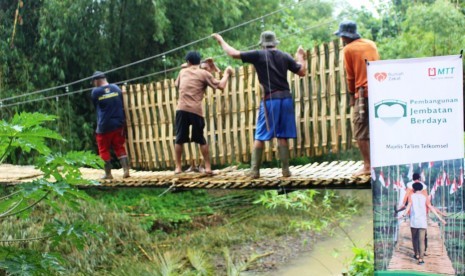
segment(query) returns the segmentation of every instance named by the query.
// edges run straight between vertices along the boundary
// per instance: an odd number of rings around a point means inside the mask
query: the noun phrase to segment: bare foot
[[[370,169],[363,168],[358,171],[352,174],[354,175],[351,176],[356,177],[368,175],[372,174],[371,173]]]

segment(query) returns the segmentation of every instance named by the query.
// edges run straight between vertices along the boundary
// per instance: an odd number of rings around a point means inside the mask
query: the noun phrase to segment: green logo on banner
[[[375,118],[386,119],[397,119],[405,117],[407,117],[407,103],[399,100],[390,99],[388,100],[384,100],[375,104]]]

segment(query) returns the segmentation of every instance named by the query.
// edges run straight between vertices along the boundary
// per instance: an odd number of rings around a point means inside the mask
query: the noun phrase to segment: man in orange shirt
[[[366,61],[372,61],[379,60],[379,56],[376,45],[373,41],[361,38],[360,34],[357,33],[357,26],[355,22],[346,20],[340,23],[339,28],[334,34],[340,37],[344,44],[344,61],[349,93],[351,98],[350,103],[354,108],[354,135],[364,160],[364,167],[360,170],[354,173],[354,176],[370,175],[370,151],[368,113],[368,95],[367,74]]]

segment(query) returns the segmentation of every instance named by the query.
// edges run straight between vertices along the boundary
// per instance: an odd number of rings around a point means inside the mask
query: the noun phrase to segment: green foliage
[[[178,252],[165,251],[164,253],[158,252],[152,257],[152,260],[154,268],[154,275],[159,276],[175,276],[181,274],[181,270],[185,265],[185,260],[183,260],[183,256]]]
[[[0,163],[3,163],[6,157],[10,155],[15,149],[19,148],[26,153],[30,153],[32,149],[36,150],[39,154],[47,155],[51,152],[50,148],[46,145],[46,139],[50,139],[63,140],[63,138],[57,133],[47,128],[43,127],[43,123],[52,121],[56,119],[56,116],[48,115],[37,113],[32,113],[22,112],[24,113],[15,114],[9,123],[4,120],[0,121]]]
[[[169,228],[177,229],[183,225],[191,222],[194,216],[199,215],[203,215],[214,214],[209,204],[211,199],[206,192],[202,191],[185,192],[181,198],[178,194],[167,193],[160,197],[162,191],[150,189],[138,189],[137,191],[131,190],[112,190],[105,193],[100,193],[89,190],[89,194],[100,201],[110,205],[114,205],[118,210],[126,212],[135,216],[140,216],[140,221],[145,230],[151,230],[153,226],[159,222]]]
[[[349,268],[347,274],[351,276],[355,276],[374,275],[374,253],[372,247],[361,248],[357,247],[353,247],[352,249],[354,256],[349,265]]]
[[[87,152],[69,152],[68,154],[52,153],[46,143],[48,139],[63,140],[58,133],[42,126],[43,122],[52,121],[57,117],[36,113],[22,113],[14,116],[11,122],[1,121],[0,129],[0,161],[4,160],[8,155],[18,149],[28,153],[34,150],[39,154],[36,165],[43,173],[43,177],[28,183],[16,185],[13,191],[0,199],[0,224],[5,223],[9,217],[18,217],[24,220],[28,219],[34,208],[42,204],[46,204],[58,213],[60,209],[57,200],[77,209],[80,200],[84,199],[89,200],[88,196],[74,187],[75,184],[87,182],[82,177],[79,167],[84,166],[100,167],[103,163],[98,157]],[[60,262],[54,255],[48,252],[30,250],[22,252],[17,251],[6,254],[0,254],[0,267],[4,268],[10,275],[42,275],[45,270],[49,273],[59,273],[62,269]],[[0,241],[12,243],[19,242],[25,243],[43,239],[51,239],[53,247],[62,242],[70,243],[80,249],[84,248],[84,241],[90,236],[102,231],[102,229],[86,222],[78,221],[67,224],[57,220],[52,224],[46,224],[45,228],[40,237],[28,237],[14,240],[10,237]],[[25,237],[20,233],[16,232],[11,234]],[[8,250],[4,247],[0,247],[3,252]]]
[[[214,275],[214,268],[212,264],[211,259],[203,252],[199,250],[188,248],[187,253],[187,257],[191,266],[195,269],[195,275],[201,276],[205,276]]]
[[[46,225],[44,229],[44,233],[48,234],[51,238],[52,246],[57,247],[60,243],[67,242],[73,244],[77,249],[82,250],[84,247],[85,243],[88,238],[93,238],[100,239],[100,234],[104,233],[104,229],[100,226],[96,225],[83,221],[78,221],[72,224],[68,224],[56,219],[51,223]]]
[[[8,270],[8,275],[32,276],[37,275],[48,275],[59,274],[63,273],[65,269],[62,264],[62,258],[58,254],[42,253],[27,251],[17,252],[19,249],[15,249],[16,252],[13,252],[12,249],[5,250],[4,248],[0,248],[0,251],[10,251],[6,257],[2,257],[0,252],[0,269],[1,268]]]
[[[276,32],[281,41],[280,48],[293,54],[299,45],[309,49],[319,43],[333,38],[326,25],[315,26],[331,20],[333,9],[331,3],[318,1],[268,0],[249,1],[245,0],[221,1],[200,0],[192,1],[138,0],[113,0],[99,1],[50,0],[46,1],[25,1],[20,13],[24,23],[16,26],[15,47],[10,47],[14,16],[17,2],[3,1],[0,5],[0,88],[0,99],[78,80],[90,76],[94,70],[106,70],[159,54],[197,40],[202,41],[170,53],[164,58],[154,58],[130,67],[109,73],[108,78],[112,83],[175,67],[184,62],[185,53],[189,50],[199,50],[204,57],[214,56],[221,68],[231,64],[238,65],[242,63],[225,56],[223,52],[213,39],[207,39],[212,33],[224,30],[279,9],[283,10],[260,21],[244,25],[224,33],[225,39],[238,49],[245,50],[256,48],[261,30],[270,29]],[[91,88],[87,81],[32,96],[4,101],[0,104],[6,105],[26,100],[41,99],[36,102],[2,109],[2,118],[9,118],[22,111],[35,111],[53,113],[61,118],[54,127],[57,132],[66,137],[69,143],[58,141],[49,146],[55,150],[96,150],[93,134],[95,127],[95,115],[89,91],[55,99],[54,95]],[[175,77],[175,72],[150,77],[136,81],[144,83],[165,78]],[[25,158],[19,154],[12,154],[10,158],[14,161]]]
[[[268,191],[259,197],[254,203],[263,205],[273,209],[282,208],[303,211],[307,215],[307,219],[295,221],[292,221],[291,226],[296,229],[300,229],[311,230],[316,232],[320,232],[328,229],[328,227],[335,224],[340,225],[344,219],[346,219],[357,212],[358,208],[357,202],[351,198],[340,198],[334,191],[326,190],[322,193],[316,190],[308,190],[306,191],[299,191],[284,195],[280,195],[275,191]],[[340,210],[335,212],[335,209]]]
[[[438,0],[431,4],[418,4],[410,6],[406,11],[405,18],[401,25],[402,31],[396,39],[380,39],[380,52],[383,59],[396,58],[419,57],[458,54],[462,48],[465,42],[465,37],[461,34],[465,25],[465,17],[450,1]]]
[[[97,183],[82,179],[82,175],[79,168],[86,166],[94,168],[99,168],[103,167],[103,162],[101,158],[90,152],[82,152],[72,151],[65,154],[58,153],[51,155],[43,156],[37,160],[36,165],[44,174],[44,179],[54,178],[56,182],[64,182],[71,185],[76,184],[95,184]]]

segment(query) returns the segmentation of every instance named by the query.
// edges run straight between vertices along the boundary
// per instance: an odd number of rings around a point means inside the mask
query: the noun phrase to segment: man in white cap
[[[304,76],[306,72],[306,61],[305,52],[301,46],[297,49],[296,57],[297,61],[293,59],[290,55],[279,50],[276,47],[279,43],[274,32],[266,31],[261,34],[259,43],[263,50],[257,50],[242,52],[232,47],[218,34],[212,35],[218,42],[226,53],[233,58],[240,59],[244,62],[253,64],[257,73],[260,84],[264,91],[263,99],[261,103],[256,127],[254,149],[252,153],[251,169],[246,175],[252,178],[256,178],[260,177],[259,171],[263,154],[264,142],[276,137],[278,140],[278,147],[280,158],[282,165],[282,173],[283,177],[288,177],[292,174],[289,169],[289,156],[288,139],[297,138],[294,104],[287,77],[288,70],[300,76]]]
[[[341,38],[345,46],[343,51],[344,55],[344,63],[350,98],[350,103],[354,108],[354,135],[358,145],[364,161],[364,167],[360,170],[354,173],[354,176],[370,175],[370,152],[369,129],[368,117],[368,89],[366,61],[372,61],[379,60],[379,56],[376,45],[373,41],[361,38],[360,34],[357,33],[357,26],[355,22],[347,20],[341,22],[339,26],[339,30],[333,33]]]

